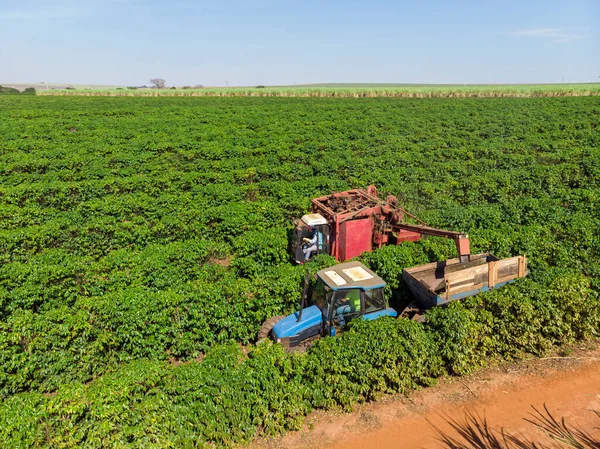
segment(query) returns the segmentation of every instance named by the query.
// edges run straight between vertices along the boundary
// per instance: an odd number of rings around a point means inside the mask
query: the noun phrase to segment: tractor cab
[[[348,262],[317,271],[317,281],[311,293],[309,304],[304,304],[308,295],[303,295],[303,303],[299,311],[282,319],[273,326],[272,337],[277,341],[288,347],[296,346],[305,340],[320,336],[334,336],[344,330],[350,321],[357,319],[370,320],[385,316],[397,316],[397,312],[393,308],[388,308],[384,293],[385,281],[360,262]]]
[[[326,219],[321,214],[306,214],[297,222],[295,231],[293,235],[292,246],[292,251],[295,257],[296,262],[300,263],[304,263],[304,255],[303,251],[307,245],[303,243],[303,238],[312,238],[312,228],[316,229],[317,239],[317,250],[311,254],[311,258],[316,255],[324,253],[329,255],[330,251],[330,236],[331,228]]]

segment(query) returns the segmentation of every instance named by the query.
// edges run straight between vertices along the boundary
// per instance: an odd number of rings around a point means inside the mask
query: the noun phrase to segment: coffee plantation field
[[[311,409],[351,408],[354,404],[433,383],[441,375],[463,375],[490,363],[546,353],[559,345],[600,335],[600,97],[444,99],[342,98],[188,98],[7,96],[0,99],[0,442],[7,447],[178,447],[231,446],[256,436],[297,429]],[[397,196],[403,206],[433,226],[468,232],[474,253],[488,251],[500,257],[527,253],[531,275],[511,285],[429,313],[425,325],[403,319],[358,323],[340,337],[321,339],[305,354],[286,354],[279,345],[253,345],[261,322],[272,316],[290,313],[299,306],[304,267],[293,265],[287,249],[292,220],[309,210],[311,197],[372,184]],[[361,260],[386,279],[392,306],[408,299],[401,279],[402,268],[455,256],[453,241],[431,238],[363,255]],[[314,268],[334,263],[330,257],[318,256]]]

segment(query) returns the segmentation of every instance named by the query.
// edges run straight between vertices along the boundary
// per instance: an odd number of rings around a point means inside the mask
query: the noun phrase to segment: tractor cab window
[[[367,290],[364,292],[365,308],[365,314],[373,312],[384,309],[386,305],[385,300],[383,288],[379,288],[377,289]]]
[[[332,320],[336,327],[344,327],[351,320],[361,315],[361,310],[360,289],[349,289],[347,290],[338,290],[334,292],[332,299],[333,303],[332,308],[333,315]]]
[[[326,224],[317,226],[317,245],[319,253],[329,253],[329,242],[330,226]]]
[[[300,227],[296,228],[296,232],[293,237],[293,241],[292,244],[293,246],[298,248],[302,248],[304,243],[303,240],[305,238],[309,238],[311,237],[310,228],[309,228],[302,226],[298,226]],[[302,254],[301,252],[300,250],[300,254]]]
[[[316,306],[323,311],[326,310],[325,305],[329,302],[328,300],[332,293],[332,292],[325,284],[321,279],[318,279],[312,291],[311,300],[311,304]]]

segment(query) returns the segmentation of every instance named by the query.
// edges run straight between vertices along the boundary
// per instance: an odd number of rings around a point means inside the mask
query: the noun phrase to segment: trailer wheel
[[[278,322],[286,316],[281,314],[280,316],[276,316],[268,319],[263,323],[258,333],[257,342],[259,342],[269,337],[274,326]]]

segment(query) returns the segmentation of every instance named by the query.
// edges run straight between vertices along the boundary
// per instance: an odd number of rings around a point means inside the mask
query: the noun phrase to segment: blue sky
[[[221,0],[174,0],[169,2],[152,0],[10,0],[0,0],[0,82],[33,82],[128,85],[143,85],[154,77],[165,78],[168,85],[264,85],[330,82],[410,83],[494,83],[579,82],[600,81],[600,0],[536,1],[457,1]]]

